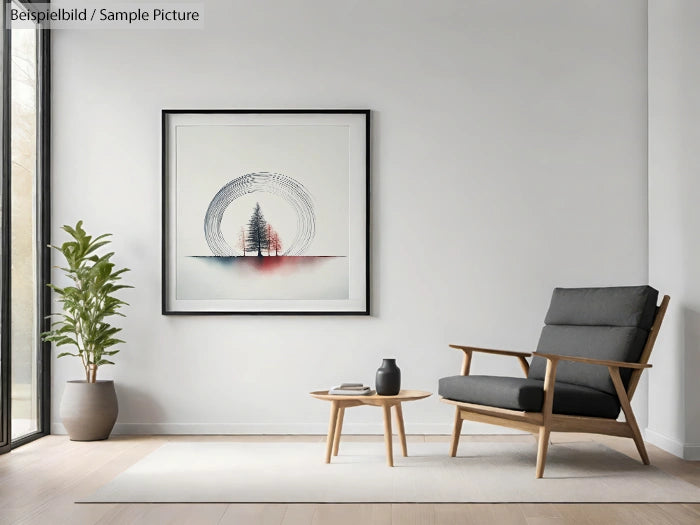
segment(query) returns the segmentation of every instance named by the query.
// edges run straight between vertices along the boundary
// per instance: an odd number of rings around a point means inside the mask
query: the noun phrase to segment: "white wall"
[[[119,263],[133,268],[130,278],[136,289],[123,294],[131,304],[124,326],[125,345],[116,366],[100,368],[101,377],[117,380],[120,409],[118,432],[325,432],[328,406],[305,394],[346,379],[371,382],[383,356],[397,356],[405,387],[436,391],[438,377],[458,373],[462,356],[446,347],[451,342],[533,350],[553,286],[638,284],[647,282],[646,5],[644,1],[392,1],[364,2],[313,0],[276,2],[207,1],[207,31],[55,31],[53,37],[53,137],[52,168],[54,241],[61,240],[59,226],[83,218],[91,232],[113,231]],[[160,313],[160,108],[337,108],[372,108],[372,317],[163,317]],[[407,432],[449,432],[453,411],[434,397],[405,407]],[[82,377],[80,363],[63,359],[54,364],[53,429],[60,432],[58,407],[65,380]],[[479,355],[472,373],[521,374],[516,360]],[[380,415],[369,408],[346,415],[348,432],[381,432]],[[465,432],[492,428],[465,425]]]
[[[700,194],[700,95],[697,88],[700,84],[700,3],[694,0],[650,0],[649,5],[649,179],[650,249],[649,254],[650,282],[672,296],[669,311],[652,359],[655,367],[650,375],[649,406],[649,424],[646,435],[650,441],[686,459],[700,459],[700,381],[700,227],[700,210],[697,199]]]

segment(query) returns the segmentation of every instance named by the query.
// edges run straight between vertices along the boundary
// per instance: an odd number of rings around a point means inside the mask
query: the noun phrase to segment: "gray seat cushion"
[[[649,286],[628,287],[555,289],[537,348],[537,352],[630,362],[638,362],[655,315],[658,292]],[[614,395],[615,391],[606,366],[561,361],[557,369],[557,381],[584,386]],[[528,379],[544,380],[546,359],[535,357],[531,363]],[[622,380],[627,385],[631,373],[630,369],[621,369]]]
[[[439,395],[451,400],[521,411],[541,412],[544,397],[543,381],[535,379],[494,376],[460,376],[443,377],[439,381]],[[599,417],[615,419],[619,415],[620,407],[616,397],[594,389],[583,386],[557,382],[554,391],[553,412],[558,414]]]

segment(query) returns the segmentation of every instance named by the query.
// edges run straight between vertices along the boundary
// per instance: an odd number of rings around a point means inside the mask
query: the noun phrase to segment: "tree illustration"
[[[276,256],[278,255],[278,251],[282,250],[282,244],[280,240],[279,235],[274,228],[270,228],[269,239],[269,250],[274,250]]]
[[[262,256],[262,250],[268,248],[269,239],[268,237],[267,224],[260,207],[259,203],[256,203],[253,213],[248,223],[248,231],[247,246],[249,251],[257,251],[257,256]]]
[[[239,247],[243,253],[243,256],[245,256],[247,247],[246,244],[247,237],[246,235],[245,228],[241,226],[241,230],[238,237]]]
[[[270,256],[271,245],[272,237],[272,227],[268,222],[267,227],[267,237],[268,241],[267,246],[267,255]]]

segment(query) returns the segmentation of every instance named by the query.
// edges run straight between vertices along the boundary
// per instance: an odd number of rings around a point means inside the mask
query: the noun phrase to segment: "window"
[[[48,32],[24,22],[20,27],[13,24],[10,31],[3,29],[3,84],[2,241],[2,310],[0,372],[0,392],[3,398],[1,404],[3,451],[49,432],[49,347],[40,340],[40,332],[46,329],[46,317],[49,295],[46,286],[49,271],[48,236],[49,232],[48,181],[48,102],[48,44]],[[13,6],[28,9],[32,8],[31,2],[14,2]]]

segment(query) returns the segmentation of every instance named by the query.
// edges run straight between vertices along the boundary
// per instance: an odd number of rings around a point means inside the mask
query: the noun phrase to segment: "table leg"
[[[402,406],[400,402],[394,406],[397,426],[398,435],[400,440],[402,451],[403,456],[407,458],[407,448],[405,432],[403,416],[402,411]]]
[[[329,421],[329,425],[327,439],[326,450],[325,463],[330,463],[332,450],[339,409],[339,401],[331,401],[330,417]]]
[[[338,456],[339,443],[341,435],[343,423],[345,407],[340,406],[337,417],[337,421],[334,435],[333,452],[333,456]]]
[[[391,408],[387,403],[382,406],[383,410],[384,426],[385,441],[387,457],[387,462],[388,466],[393,467],[393,459],[392,440],[391,417]]]

